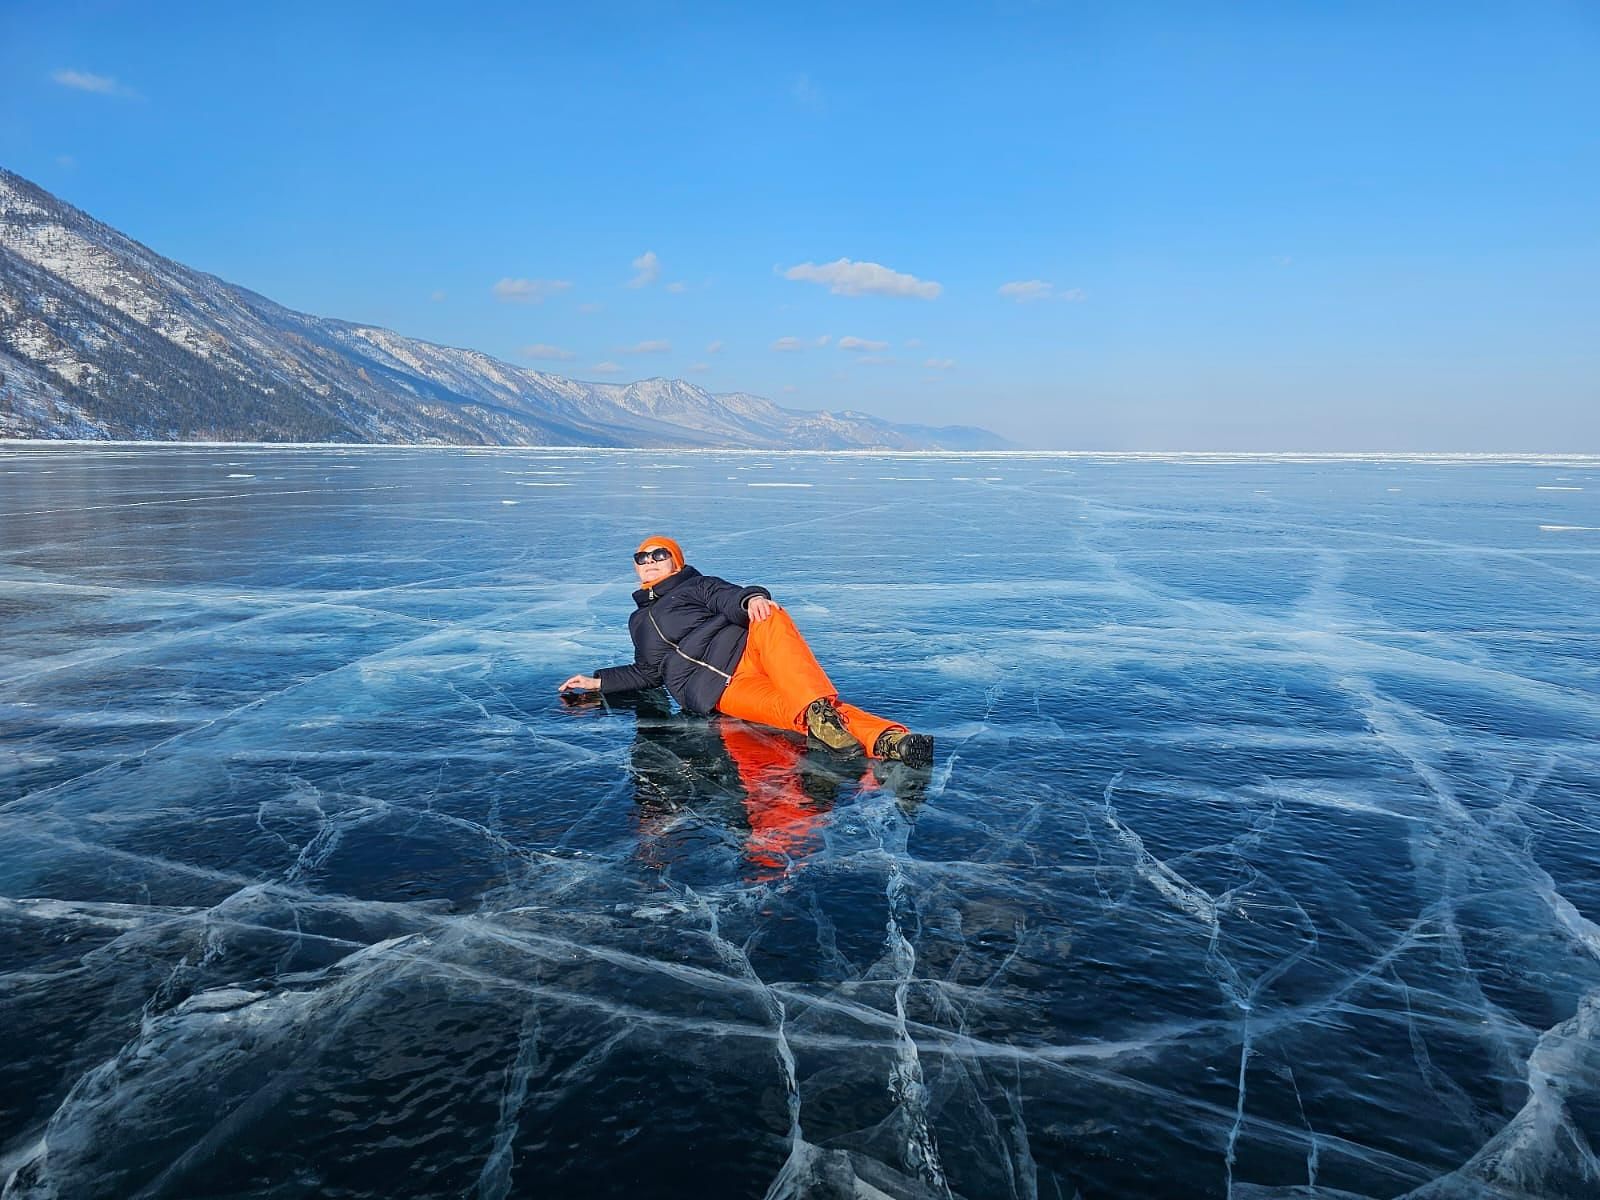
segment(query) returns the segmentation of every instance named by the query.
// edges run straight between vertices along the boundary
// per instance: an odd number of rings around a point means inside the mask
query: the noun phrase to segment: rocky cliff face
[[[858,413],[802,412],[745,394],[715,395],[684,381],[653,379],[625,385],[586,383],[506,364],[478,352],[430,344],[382,329],[295,312],[254,293],[166,259],[11,173],[0,170],[0,436],[40,438],[791,448],[1000,449],[1004,441],[980,428],[895,425]]]

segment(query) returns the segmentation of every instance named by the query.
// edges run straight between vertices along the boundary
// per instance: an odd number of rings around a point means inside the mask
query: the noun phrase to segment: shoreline
[[[54,447],[83,449],[294,450],[444,452],[473,455],[505,455],[531,452],[573,454],[639,454],[866,458],[1119,460],[1157,462],[1398,462],[1449,464],[1563,465],[1600,466],[1600,453],[1567,453],[1520,451],[1433,451],[1059,450],[1019,449],[999,450],[794,449],[730,447],[637,447],[550,445],[475,445],[404,443],[261,442],[0,438],[0,448],[44,449]]]

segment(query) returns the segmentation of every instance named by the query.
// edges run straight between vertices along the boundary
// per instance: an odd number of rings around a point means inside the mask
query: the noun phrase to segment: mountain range
[[[997,449],[1009,443],[982,428],[893,424],[859,412],[796,411],[745,393],[714,394],[682,380],[657,378],[626,384],[584,382],[508,364],[476,351],[437,345],[371,326],[296,312],[239,286],[165,258],[11,172],[0,168],[0,437],[55,439],[846,449]]]

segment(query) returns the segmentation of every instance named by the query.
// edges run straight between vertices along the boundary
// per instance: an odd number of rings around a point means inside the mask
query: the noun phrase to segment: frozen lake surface
[[[0,447],[0,1173],[4,1198],[389,1197],[1596,1197],[1600,1181],[1600,461],[1228,460],[543,451]],[[636,706],[565,709],[556,682],[628,657],[629,551],[649,532],[677,535],[701,570],[772,588],[847,696],[938,737],[933,773],[865,769],[778,734]]]

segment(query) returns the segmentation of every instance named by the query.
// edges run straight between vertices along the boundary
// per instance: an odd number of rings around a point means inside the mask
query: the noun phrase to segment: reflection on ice
[[[0,1194],[11,1197],[350,1195],[1588,1197],[1600,1190],[1600,873],[1595,862],[1600,549],[1538,526],[1597,527],[1593,462],[1106,459],[379,450],[99,450],[7,447],[0,582],[0,996]],[[649,694],[613,706],[562,707],[550,689],[574,667],[613,659],[625,640],[629,548],[662,528],[730,577],[762,581],[803,617],[839,682],[939,735],[934,773],[835,759],[784,733],[674,714]],[[836,537],[868,515],[895,538]],[[218,476],[219,465],[255,476],[248,498]]]

